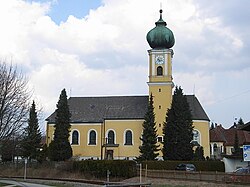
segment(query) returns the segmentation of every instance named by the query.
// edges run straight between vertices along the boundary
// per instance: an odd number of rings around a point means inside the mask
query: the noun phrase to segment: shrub
[[[106,177],[108,169],[110,172],[110,177],[116,177],[127,178],[131,177],[136,176],[136,164],[134,161],[120,160],[85,160],[83,161],[74,161],[73,164],[73,169],[74,171],[78,171],[85,174],[89,174],[94,176],[97,177]]]

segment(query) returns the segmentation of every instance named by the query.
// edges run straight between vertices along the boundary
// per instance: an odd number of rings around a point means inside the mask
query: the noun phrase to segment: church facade
[[[87,97],[70,97],[68,100],[70,111],[72,116],[71,119],[70,142],[72,147],[74,157],[81,159],[133,159],[139,155],[139,147],[142,143],[140,139],[143,129],[142,125],[147,108],[150,94],[152,94],[154,101],[155,120],[157,129],[157,140],[162,149],[163,133],[163,124],[165,120],[167,109],[170,108],[172,100],[172,90],[174,86],[172,75],[172,64],[173,52],[172,48],[175,42],[173,32],[166,26],[166,22],[162,18],[162,10],[160,10],[160,19],[156,22],[156,26],[147,33],[147,40],[151,48],[148,52],[149,58],[149,81],[148,79],[149,94],[144,96],[131,96]],[[191,111],[193,124],[194,128],[193,133],[193,141],[197,145],[203,146],[204,150],[204,156],[210,156],[209,131],[209,119],[197,98],[193,95],[186,95]],[[55,112],[47,118],[46,142],[48,146],[53,137],[56,113]],[[159,159],[163,158],[160,150],[160,154]]]

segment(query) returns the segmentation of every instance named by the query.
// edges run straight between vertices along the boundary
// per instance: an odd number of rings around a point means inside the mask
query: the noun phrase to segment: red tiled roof
[[[213,129],[210,130],[210,142],[226,142],[226,139],[224,135],[225,129],[220,125],[218,126],[217,126]]]
[[[239,140],[239,145],[241,146],[246,144],[250,144],[250,134],[248,131],[240,130],[236,128],[232,128],[234,127],[228,129],[224,129],[220,124],[219,126],[217,126],[213,129],[210,130],[210,142],[223,142],[225,146],[233,146],[235,141],[235,136],[236,132]]]

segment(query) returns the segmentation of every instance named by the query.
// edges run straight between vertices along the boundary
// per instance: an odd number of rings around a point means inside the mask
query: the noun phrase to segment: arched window
[[[72,145],[76,145],[79,144],[79,135],[78,131],[74,130],[72,133]]]
[[[89,134],[89,145],[96,145],[96,132],[93,130],[91,130]]]
[[[110,144],[115,144],[115,136],[114,131],[110,130],[108,133],[108,138],[107,143]]]
[[[132,145],[132,132],[129,130],[127,130],[125,134],[125,145]]]
[[[214,152],[217,152],[218,147],[216,143],[213,145]]]
[[[196,142],[199,144],[200,144],[200,135],[199,131],[195,130],[193,130],[193,142],[197,143]]]
[[[157,69],[157,76],[162,76],[163,74],[163,70],[162,66],[158,66]]]

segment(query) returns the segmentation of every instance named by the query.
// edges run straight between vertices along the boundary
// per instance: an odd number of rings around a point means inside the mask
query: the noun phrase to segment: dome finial
[[[172,32],[169,28],[166,27],[167,24],[166,23],[162,18],[162,13],[163,11],[160,7],[160,19],[156,22],[155,23],[156,27],[152,29],[148,32],[146,37],[149,44],[151,48],[156,49],[161,49],[165,48],[169,49],[169,48],[173,47],[173,46],[175,42],[174,36]]]
[[[162,2],[160,2],[160,11],[159,9],[160,15],[160,19],[162,19],[162,11],[163,13],[162,6]]]
[[[160,19],[162,19],[162,14],[163,10],[161,8],[159,12],[160,12]]]

